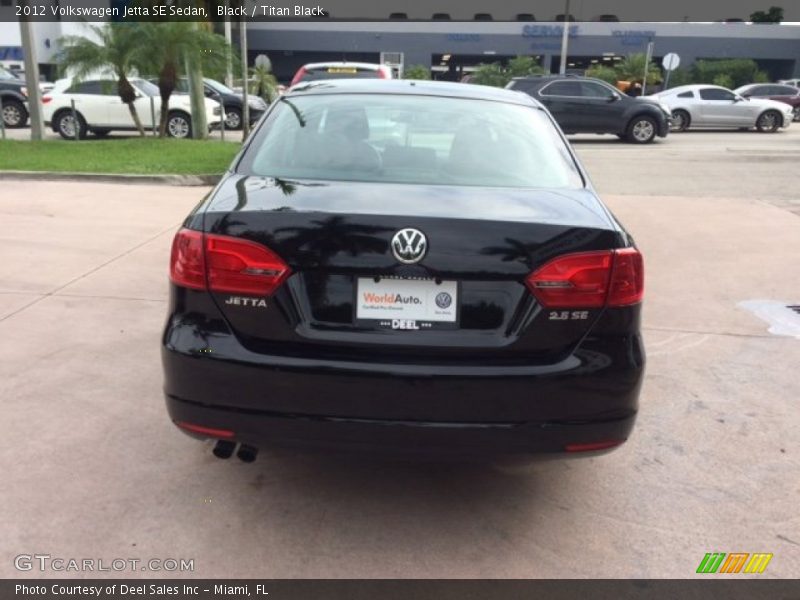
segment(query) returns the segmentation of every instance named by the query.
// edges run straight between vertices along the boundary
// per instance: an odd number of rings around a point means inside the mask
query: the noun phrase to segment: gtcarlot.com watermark
[[[72,558],[54,557],[48,554],[19,554],[14,559],[14,567],[20,571],[59,572],[139,572],[143,571],[166,572],[194,572],[194,559],[172,558],[161,559],[157,558],[144,559],[136,558],[115,558],[111,559],[93,558]]]

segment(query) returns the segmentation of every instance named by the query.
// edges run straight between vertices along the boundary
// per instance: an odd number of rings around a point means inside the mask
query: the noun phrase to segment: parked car
[[[790,125],[793,119],[792,107],[784,103],[762,98],[746,98],[726,88],[710,85],[697,84],[675,87],[652,96],[669,107],[672,113],[673,130],[682,131],[696,127],[749,129],[754,127],[761,132],[775,132]]]
[[[789,85],[775,84],[751,84],[737,88],[734,92],[745,98],[765,98],[787,104],[791,106],[793,110],[793,120],[796,121],[800,120],[800,89]]]
[[[667,137],[669,130],[669,111],[656,101],[629,97],[605,82],[598,79],[566,75],[516,77],[505,87],[531,95],[549,110],[564,132],[568,134],[581,133],[614,134],[632,143],[650,143],[657,137]]]
[[[343,62],[327,62],[307,64],[298,69],[291,82],[290,87],[302,82],[348,78],[368,78],[393,79],[390,67],[379,64],[341,61]]]
[[[28,101],[26,83],[10,71],[0,66],[0,101],[2,104],[2,118],[5,126],[11,128],[17,128],[24,127],[28,124],[29,114],[27,104]]]
[[[614,449],[627,439],[633,427],[645,360],[640,327],[643,280],[643,260],[631,237],[598,198],[581,163],[546,108],[528,95],[489,87],[425,81],[338,80],[322,86],[295,86],[271,107],[218,185],[188,216],[174,238],[170,261],[171,296],[162,343],[165,400],[171,420],[187,435],[216,440],[215,455],[227,458],[237,449],[239,458],[252,461],[262,445],[302,445],[467,454],[589,453]]]
[[[90,132],[99,137],[103,137],[113,130],[132,131],[136,130],[128,105],[122,102],[117,92],[117,82],[109,79],[88,79],[77,82],[70,79],[57,81],[53,90],[42,98],[44,123],[66,139],[74,139],[77,133],[70,100],[74,100],[78,123],[78,137],[83,138]],[[147,80],[135,78],[129,80],[137,91],[137,99],[134,103],[139,117],[146,130],[157,125],[160,117],[161,101],[158,88]],[[170,98],[167,132],[171,137],[182,138],[191,137],[191,104],[188,96],[176,95]],[[206,118],[210,128],[220,124],[221,109],[215,101],[205,99]]]
[[[778,83],[800,88],[800,79],[794,78],[796,79],[789,79],[779,80]]]
[[[218,103],[222,102],[224,109],[226,129],[238,130],[242,129],[243,103],[243,95],[226,86],[221,82],[208,78],[204,78],[204,89],[206,97]],[[263,114],[267,108],[266,102],[260,97],[253,95],[248,95],[249,117],[250,125],[254,124]],[[180,78],[177,83],[175,93],[188,94],[189,90],[188,78]],[[151,83],[157,84],[157,79],[150,79]]]
[[[44,75],[40,74],[39,77],[39,89],[42,94],[46,93],[53,89],[54,83],[48,81]],[[11,73],[19,79],[24,82],[26,81],[25,71],[21,69],[17,70],[11,70]]]

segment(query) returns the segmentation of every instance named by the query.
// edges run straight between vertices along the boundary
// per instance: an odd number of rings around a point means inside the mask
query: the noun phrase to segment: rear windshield
[[[367,69],[349,66],[330,66],[306,70],[301,78],[298,82],[305,82],[330,79],[376,78],[380,78],[380,72],[376,69]]]
[[[370,94],[332,94],[282,97],[246,151],[238,168],[242,173],[273,178],[505,187],[570,188],[584,187],[582,179],[564,141],[544,112],[536,108],[491,101],[422,96]]]

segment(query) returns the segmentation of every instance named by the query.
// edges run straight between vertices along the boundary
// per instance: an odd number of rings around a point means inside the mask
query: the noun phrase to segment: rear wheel
[[[55,127],[62,138],[70,140],[76,139],[76,123],[72,111],[64,111],[59,113],[55,120]],[[86,123],[81,114],[77,113],[77,135],[78,139],[85,139],[87,132],[87,128]]]
[[[782,123],[782,117],[777,111],[769,110],[760,115],[756,123],[756,127],[760,133],[773,133],[777,131]]]
[[[28,119],[28,112],[22,102],[14,99],[3,99],[2,104],[2,116],[5,126],[11,128],[20,128],[26,126]]]
[[[689,115],[686,111],[682,110],[677,110],[672,112],[672,123],[671,130],[675,132],[681,132],[685,131],[689,128],[691,120]]]
[[[800,105],[793,108],[793,121],[800,121]]]
[[[242,113],[240,109],[232,107],[228,108],[226,106],[225,111],[225,125],[226,129],[237,130],[242,128]]]
[[[191,119],[188,114],[181,112],[173,112],[168,114],[167,131],[170,137],[181,139],[190,138],[192,133],[191,126]]]
[[[657,125],[654,119],[648,116],[637,116],[632,119],[628,126],[626,138],[630,143],[643,144],[651,143],[657,135]]]

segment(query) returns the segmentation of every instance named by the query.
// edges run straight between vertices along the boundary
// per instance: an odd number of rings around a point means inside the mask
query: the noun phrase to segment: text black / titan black
[[[272,445],[423,452],[428,454],[593,453],[616,447],[627,439],[634,423],[645,362],[640,329],[644,266],[630,236],[596,196],[580,163],[546,110],[532,98],[512,91],[461,84],[360,79],[315,82],[296,86],[273,105],[219,184],[186,219],[172,246],[170,300],[162,347],[165,394],[170,417],[186,434],[223,441],[221,455],[229,455],[236,443],[249,450]]]

